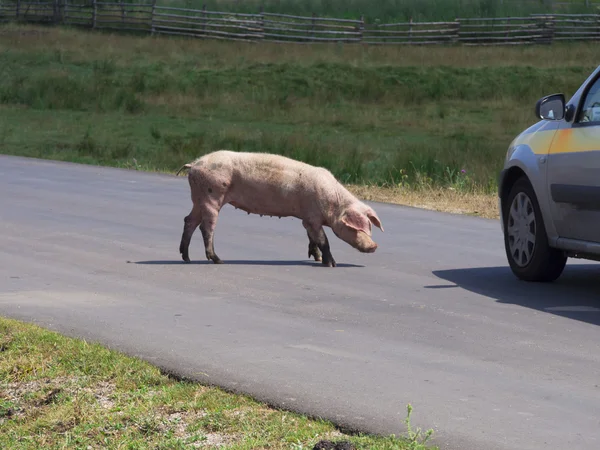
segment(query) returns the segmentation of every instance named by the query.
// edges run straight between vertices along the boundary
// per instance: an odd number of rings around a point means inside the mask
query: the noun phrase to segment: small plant
[[[142,166],[137,162],[136,158],[132,158],[132,159],[130,162],[129,160],[124,163],[123,162],[123,167],[127,169],[140,170],[142,170]]]
[[[398,187],[405,188],[409,188],[410,186],[409,177],[405,169],[401,168],[398,173],[398,176],[395,181]],[[390,174],[390,178],[394,177]]]
[[[446,166],[444,176],[445,174],[445,182],[449,188],[454,189],[459,191],[463,191],[468,189],[473,186],[473,182],[466,169],[457,170]]]
[[[418,428],[414,431],[410,423],[410,419],[413,409],[411,404],[407,404],[407,416],[405,420],[405,423],[407,427],[407,438],[409,442],[409,450],[426,450],[425,443],[429,440],[433,433],[433,429],[429,429],[421,439],[422,430]]]

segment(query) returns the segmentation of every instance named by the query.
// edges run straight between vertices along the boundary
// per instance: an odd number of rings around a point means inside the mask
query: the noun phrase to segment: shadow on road
[[[224,265],[250,265],[273,266],[295,266],[318,267],[322,267],[321,262],[273,260],[223,260]],[[157,260],[155,261],[137,261],[133,263],[144,265],[176,265],[185,264],[208,265],[213,265],[213,261],[203,260],[198,260],[187,263],[181,260]],[[362,265],[358,265],[341,263],[337,263],[337,267],[343,268],[356,267],[354,268],[365,267]],[[130,260],[128,263],[132,263]]]
[[[455,284],[457,286],[475,293],[495,299],[500,303],[513,304],[593,324],[600,325],[600,264],[578,264],[576,265],[567,265],[561,277],[553,283],[528,283],[516,279],[508,267],[494,267],[459,269],[433,271],[434,275]],[[452,288],[454,286],[425,286],[430,289]]]

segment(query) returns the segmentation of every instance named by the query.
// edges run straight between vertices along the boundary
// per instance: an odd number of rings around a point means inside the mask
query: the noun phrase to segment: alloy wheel
[[[532,259],[535,250],[536,234],[536,224],[534,208],[530,198],[523,192],[519,192],[515,197],[512,203],[509,211],[507,228],[510,253],[515,263],[521,267],[527,266]]]

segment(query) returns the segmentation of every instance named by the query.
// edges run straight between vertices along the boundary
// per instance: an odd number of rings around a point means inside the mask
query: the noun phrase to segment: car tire
[[[503,206],[505,251],[512,272],[519,280],[534,282],[552,282],[559,278],[565,267],[568,258],[563,252],[549,246],[547,234],[538,201],[532,186],[528,179],[522,175],[512,186]]]

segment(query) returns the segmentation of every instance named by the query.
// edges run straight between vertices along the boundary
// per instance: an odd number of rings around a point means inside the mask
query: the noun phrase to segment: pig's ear
[[[341,221],[347,226],[357,231],[361,231],[365,233],[370,236],[371,234],[371,224],[365,215],[355,209],[348,209],[343,215]]]
[[[370,209],[367,209],[365,213],[371,222],[383,232],[384,232],[384,230],[381,222],[379,218],[373,209],[369,208]]]

